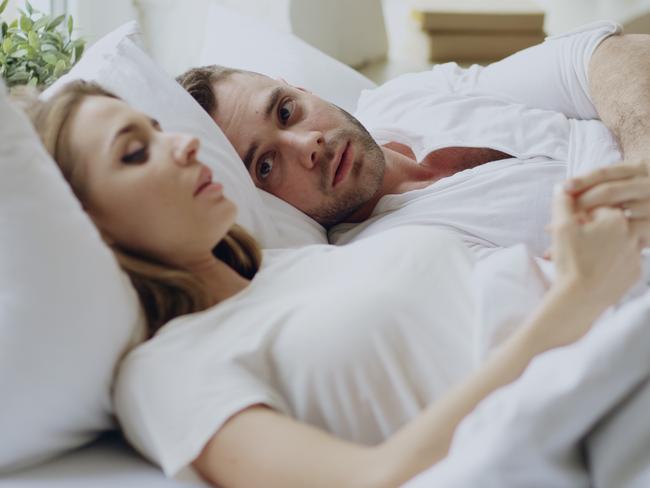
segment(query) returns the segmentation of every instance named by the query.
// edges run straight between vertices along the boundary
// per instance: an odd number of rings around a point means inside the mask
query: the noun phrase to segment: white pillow
[[[136,333],[142,332],[143,323],[135,292],[69,188],[55,164],[44,149],[26,116],[10,103],[0,80],[0,296],[0,473],[30,465],[84,444],[94,438],[97,432],[114,427],[110,394],[115,366]]]
[[[330,57],[291,34],[275,30],[269,25],[214,3],[208,10],[204,32],[203,49],[199,59],[200,65],[217,64],[255,71],[277,78],[283,78],[293,85],[302,87],[350,112],[354,112],[361,90],[374,88],[375,84],[353,69]],[[266,209],[272,221],[281,225],[279,242],[287,248],[303,244],[327,242],[324,229],[300,211],[276,198],[265,197]]]
[[[293,35],[275,30],[266,23],[214,3],[208,10],[201,53],[199,60],[200,65],[219,64],[259,72],[275,78],[283,78],[291,84],[304,88],[350,112],[355,111],[358,99],[362,90],[376,87],[374,83],[350,67],[332,58]]]
[[[202,140],[198,158],[213,169],[215,179],[223,183],[225,193],[239,207],[238,222],[246,228],[259,240],[263,247],[279,247],[278,234],[266,213],[260,197],[241,160],[216,124],[183,88],[170,76],[157,66],[139,46],[141,38],[137,22],[129,22],[106,36],[95,44],[75,67],[44,93],[43,97],[48,97],[66,83],[75,79],[94,80],[123,99],[135,108],[157,119],[165,131],[190,133]]]

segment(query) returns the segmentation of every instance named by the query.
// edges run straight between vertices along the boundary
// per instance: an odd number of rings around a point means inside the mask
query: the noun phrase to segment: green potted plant
[[[0,5],[0,74],[8,86],[25,85],[47,87],[72,67],[82,56],[85,45],[84,39],[72,40],[73,20],[71,16],[62,15],[55,17],[43,13],[32,7],[29,1],[25,1],[25,10],[19,9],[19,17],[8,24],[3,15],[9,0],[3,0]]]

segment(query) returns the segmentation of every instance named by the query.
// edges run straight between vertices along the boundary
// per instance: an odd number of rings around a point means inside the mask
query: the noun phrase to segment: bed
[[[107,432],[94,442],[43,464],[0,478],[0,488],[82,488],[120,488],[125,487],[156,488],[208,486],[199,480],[183,482],[166,478],[161,471],[138,454],[129,446],[118,432]]]
[[[590,341],[542,356],[520,382],[493,395],[461,426],[450,457],[413,481],[412,487],[437,486],[496,487],[513,486],[621,487],[632,488],[649,486],[650,429],[637,429],[639,418],[645,418],[650,398],[647,379],[650,375],[649,335],[643,331],[650,318],[650,300],[640,300],[629,311],[618,316],[617,328],[600,328]],[[286,35],[276,36],[220,8],[207,13],[206,21],[223,29],[206,29],[206,39],[196,64],[234,64],[272,74],[284,73],[291,82],[306,87],[348,109],[352,109],[359,92],[374,85],[355,72]],[[90,443],[72,450],[48,461],[0,476],[0,488],[114,487],[135,486],[144,488],[205,486],[199,479],[171,479],[133,450],[117,432],[111,430]],[[170,76],[142,68],[152,63],[130,42],[139,36],[133,25],[109,35],[110,39],[89,52],[72,76],[100,80],[140,109],[157,117],[166,128],[201,134],[202,127],[191,124],[192,114],[210,123],[209,118],[170,102],[166,108],[148,100],[147,94],[153,91],[163,98],[179,88]],[[255,200],[269,212],[262,217],[244,209],[240,217],[268,247],[281,247],[289,242],[295,245],[327,241],[322,228],[281,202],[236,183],[243,170],[233,150],[204,144],[210,159],[230,162],[233,177],[227,186],[234,189],[231,197],[239,203]],[[512,288],[512,276],[494,281],[494,269],[483,277],[498,286],[487,287],[493,295],[484,297],[485,302],[498,303],[506,297],[519,297],[520,307],[532,303],[521,296],[521,287]],[[590,436],[586,448],[596,466],[588,473],[583,459],[565,457],[585,435],[585,428]],[[533,484],[517,484],[517,476],[535,463],[543,468]],[[565,383],[553,381],[558,363],[569,369],[582,365]],[[549,426],[565,433],[558,444],[529,441],[544,440]],[[108,393],[99,401],[104,417],[90,427],[115,428],[106,419]],[[84,288],[88,278],[79,267],[78,292],[98,295],[104,291]],[[236,35],[240,36],[238,53],[217,48]],[[603,378],[613,364],[620,364],[622,374],[606,383]],[[532,402],[543,383],[552,385],[544,402]],[[75,250],[61,247],[60,261],[80,259]],[[529,258],[519,249],[524,279],[530,279]],[[48,404],[53,398],[28,398],[22,405]],[[255,32],[274,54],[273,58],[260,51]],[[15,181],[0,179],[0,202],[4,197],[3,186],[27,179],[18,177]],[[511,317],[497,317],[500,322],[512,322],[512,317],[527,311],[509,309]],[[615,420],[600,418],[618,408],[623,413]],[[535,282],[526,289],[538,294],[544,287]],[[49,239],[61,228],[53,225],[44,236]],[[57,276],[42,292],[49,297]],[[133,296],[116,297],[129,307]],[[130,333],[124,329],[121,341],[128,344]],[[318,75],[324,70],[332,74],[330,79]],[[128,87],[136,80],[141,84],[136,90]],[[502,436],[502,432],[518,432],[522,435]],[[25,274],[18,261],[16,273]],[[121,318],[126,321],[135,320],[132,314]],[[610,330],[628,330],[618,336]],[[25,301],[24,306],[33,309],[33,302]],[[277,227],[269,229],[268,221],[274,221]],[[57,451],[51,445],[44,453]],[[624,450],[617,448],[625,438]],[[555,409],[543,409],[552,402]],[[78,304],[73,300],[70,311]]]

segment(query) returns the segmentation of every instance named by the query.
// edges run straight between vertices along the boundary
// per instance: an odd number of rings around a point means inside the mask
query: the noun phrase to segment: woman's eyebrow
[[[137,124],[132,122],[126,125],[119,130],[115,135],[110,145],[113,146],[119,137],[125,134],[135,131],[137,128]],[[162,129],[159,123],[156,119],[152,118],[147,118],[154,129],[158,130]]]
[[[113,138],[111,145],[112,146],[115,144],[119,137],[130,132],[134,131],[136,128],[136,124],[134,123],[130,123],[125,126],[118,131]]]

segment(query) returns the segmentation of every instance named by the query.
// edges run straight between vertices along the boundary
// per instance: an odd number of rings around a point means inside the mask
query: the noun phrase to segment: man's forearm
[[[617,136],[626,160],[646,160],[650,163],[650,35],[639,35],[630,34],[609,37],[600,44],[592,57],[589,67],[590,93],[601,120]]]

